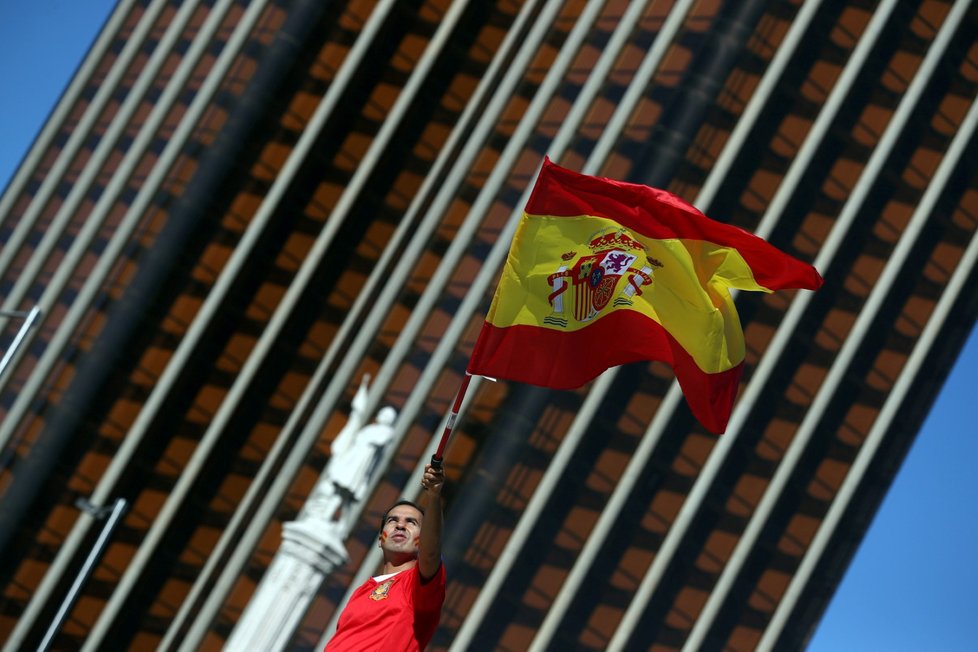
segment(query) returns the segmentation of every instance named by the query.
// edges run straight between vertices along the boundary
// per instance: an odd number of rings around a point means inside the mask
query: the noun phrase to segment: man
[[[445,573],[441,562],[442,516],[441,492],[444,482],[443,469],[428,464],[425,468],[422,484],[421,506],[407,501],[400,501],[390,508],[382,521],[379,542],[385,560],[380,575],[369,579],[354,592],[338,621],[336,633],[326,646],[326,652],[411,651],[423,651],[436,630],[445,596]]]

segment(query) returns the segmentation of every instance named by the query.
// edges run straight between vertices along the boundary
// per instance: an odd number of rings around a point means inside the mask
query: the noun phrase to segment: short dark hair
[[[422,517],[424,516],[424,509],[412,501],[405,499],[401,499],[389,507],[385,512],[381,522],[380,530],[383,531],[387,518],[392,510],[399,506],[406,505],[412,507],[421,513]]]

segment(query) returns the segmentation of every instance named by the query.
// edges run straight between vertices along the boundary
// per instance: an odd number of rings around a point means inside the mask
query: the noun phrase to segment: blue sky
[[[978,385],[978,337],[973,331],[895,480],[808,648],[821,652],[853,650],[932,650],[944,652],[978,650],[978,433],[973,420],[975,389]]]
[[[978,650],[978,436],[969,407],[978,386],[978,336],[973,332],[809,646],[809,651],[914,650]],[[0,3],[0,147],[0,187],[5,188],[115,4],[112,0],[5,0]]]

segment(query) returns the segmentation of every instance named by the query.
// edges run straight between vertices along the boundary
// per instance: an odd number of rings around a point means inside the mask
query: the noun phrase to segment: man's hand
[[[428,464],[425,468],[421,483],[424,491],[433,496],[440,496],[445,479],[443,467],[438,467]]]

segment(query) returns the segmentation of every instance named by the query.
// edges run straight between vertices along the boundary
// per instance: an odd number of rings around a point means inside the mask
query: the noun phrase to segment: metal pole
[[[94,569],[111,535],[127,507],[127,501],[122,498],[118,498],[112,507],[96,508],[85,499],[79,499],[76,503],[82,510],[98,520],[108,514],[108,518],[99,537],[84,563],[61,605],[38,648],[38,652],[46,652],[49,648],[67,616],[79,596],[83,585]]]
[[[0,317],[26,317],[25,321],[8,350],[0,361],[0,375],[2,375],[6,367],[27,333],[41,313],[40,308],[36,306],[29,312],[17,311],[4,311],[0,310]]]

